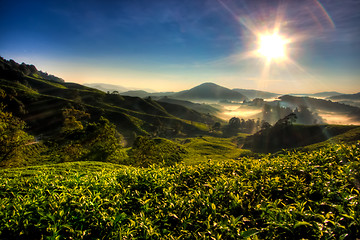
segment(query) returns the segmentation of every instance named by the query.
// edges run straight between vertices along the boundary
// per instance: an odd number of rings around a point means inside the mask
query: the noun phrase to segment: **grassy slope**
[[[16,102],[12,101],[14,106],[10,106],[10,110],[27,121],[35,134],[40,133],[43,129],[45,134],[57,129],[61,124],[62,119],[61,114],[62,108],[72,106],[79,109],[83,109],[90,113],[96,119],[103,115],[115,123],[123,135],[129,139],[134,137],[134,133],[139,134],[143,134],[160,124],[169,129],[181,126],[181,130],[186,134],[200,134],[204,133],[204,129],[200,129],[197,122],[185,121],[168,113],[161,105],[150,99],[142,99],[140,98],[106,94],[100,91],[77,84],[71,83],[57,83],[33,77],[24,77],[17,80],[19,81],[0,79],[0,87],[9,93],[15,96]],[[17,104],[24,107],[27,112],[25,116],[19,113]],[[198,117],[199,113],[189,112],[188,116],[195,115]],[[199,114],[204,117],[198,119],[206,119],[205,114]]]
[[[298,152],[275,156],[268,155],[260,159],[245,158],[235,161],[212,162],[195,166],[178,165],[170,168],[159,168],[139,169],[106,163],[81,162],[13,169],[0,170],[0,239],[39,239],[43,237],[54,239],[58,237],[66,239],[133,239],[137,238],[174,239],[239,239],[249,237],[253,239],[330,239],[354,239],[360,235],[359,180],[359,146],[336,145],[307,153]]]
[[[220,138],[204,136],[202,137],[182,139],[178,139],[179,144],[180,143],[187,149],[188,153],[184,160],[185,164],[190,165],[194,165],[203,163],[207,163],[210,161],[222,161],[230,159],[236,159],[243,155],[249,155],[252,153],[248,150],[237,148],[236,142],[234,138]],[[239,138],[240,137],[244,137],[248,134],[240,134]]]

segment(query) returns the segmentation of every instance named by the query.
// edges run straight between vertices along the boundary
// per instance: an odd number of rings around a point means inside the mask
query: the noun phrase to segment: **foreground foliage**
[[[42,238],[55,239],[132,239],[136,238],[165,239],[239,239],[243,238],[262,239],[354,239],[360,236],[359,174],[360,170],[359,159],[360,155],[359,144],[350,146],[342,145],[331,146],[310,152],[287,152],[281,155],[269,155],[260,159],[252,158],[243,158],[237,161],[211,162],[196,166],[177,165],[172,167],[142,169],[97,162],[77,162],[27,168],[2,170],[0,176],[0,239],[38,239]]]
[[[10,159],[20,157],[24,157],[20,154],[23,153],[27,145],[33,141],[35,141],[33,137],[25,132],[26,124],[25,122],[18,118],[13,116],[13,114],[4,110],[5,108],[4,104],[0,101],[0,164],[2,164]],[[5,92],[0,88],[0,100],[6,97]]]

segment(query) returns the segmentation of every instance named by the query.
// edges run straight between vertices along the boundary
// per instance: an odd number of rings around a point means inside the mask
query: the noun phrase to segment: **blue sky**
[[[7,59],[34,64],[40,69],[61,77],[68,81],[82,83],[101,82],[115,84],[131,88],[144,88],[159,91],[174,91],[186,89],[204,82],[213,82],[231,88],[250,88],[282,93],[291,92],[313,92],[334,90],[343,92],[352,93],[360,91],[360,71],[358,66],[360,62],[360,1],[348,0],[261,1],[251,0],[158,0],[154,1],[138,0],[104,1],[87,0],[71,1],[10,1],[4,0],[0,11],[1,17],[0,55]],[[248,54],[257,49],[257,33],[273,30],[274,26],[278,26],[281,35],[292,40],[287,46],[288,62],[272,62],[267,68],[266,59]]]

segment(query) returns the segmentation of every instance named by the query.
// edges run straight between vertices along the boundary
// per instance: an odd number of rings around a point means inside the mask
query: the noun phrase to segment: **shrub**
[[[186,152],[184,148],[177,144],[169,140],[161,138],[156,138],[152,139],[149,137],[143,136],[139,136],[135,141],[133,147],[129,152],[129,157],[128,164],[135,166],[146,167],[154,164],[164,166],[169,166],[173,165],[177,162],[181,162]]]

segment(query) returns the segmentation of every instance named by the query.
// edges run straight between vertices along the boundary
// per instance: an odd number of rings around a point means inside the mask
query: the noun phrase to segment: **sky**
[[[325,91],[336,91],[344,93],[355,93],[360,91],[360,0],[304,0],[300,1],[280,0],[261,1],[257,0],[112,0],[43,1],[2,0],[0,12],[0,55],[4,58],[35,65],[38,69],[60,77],[69,82],[86,83],[105,83],[118,85],[132,89],[150,89],[154,91],[177,91],[191,88],[204,82],[212,82],[230,88],[256,89],[278,93],[311,93]],[[286,40],[286,57],[281,59],[270,59],[258,53],[260,35],[275,33]]]

